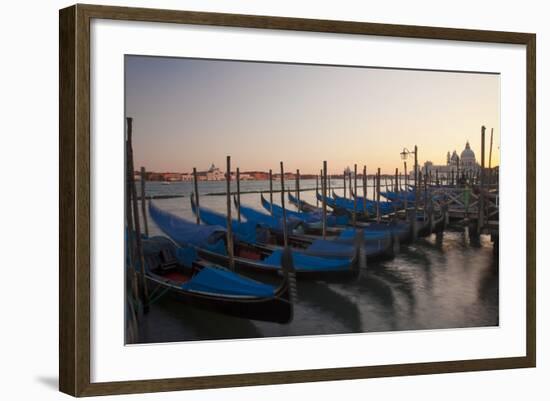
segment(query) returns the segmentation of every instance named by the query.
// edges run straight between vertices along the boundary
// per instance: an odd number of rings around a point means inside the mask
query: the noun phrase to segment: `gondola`
[[[320,229],[322,226],[322,211],[308,212],[298,212],[286,209],[285,210],[286,216],[290,219],[300,220],[307,224],[309,228],[313,228]],[[326,216],[327,227],[346,226],[349,222],[349,216],[343,214],[341,215],[337,215],[330,213]],[[283,214],[282,207],[267,200],[261,192],[261,203],[263,208],[277,217],[281,218]]]
[[[354,211],[354,206],[352,203],[352,207],[350,211],[346,205],[336,201],[335,198],[328,196],[324,197],[318,192],[316,192],[316,199],[323,203],[323,198],[324,198],[326,205],[331,208],[334,213],[340,215],[351,215]],[[355,210],[356,218],[360,221],[366,221],[370,220],[370,216],[374,214],[375,210],[368,204],[365,210],[362,204],[357,203]]]
[[[226,227],[218,225],[200,225],[189,222],[183,218],[162,210],[150,201],[149,206],[149,213],[152,219],[160,229],[180,246],[190,246],[195,248],[199,256],[213,263],[228,267],[230,260],[227,252],[226,233]],[[341,279],[356,278],[359,272],[359,246],[350,245],[341,249],[347,252],[340,258],[329,259],[309,255],[305,252],[292,251],[292,257],[297,278],[304,279]],[[280,247],[273,247],[255,242],[247,242],[240,240],[236,233],[234,239],[234,265],[237,270],[276,275],[281,273],[281,262],[284,250]],[[208,210],[201,208],[201,220],[207,218]]]
[[[371,233],[366,233],[362,230],[357,231],[350,228],[334,230],[331,237],[324,239],[317,235],[306,235],[307,229],[303,222],[293,217],[287,217],[287,239],[289,244],[296,253],[313,257],[333,259],[352,259],[358,252],[356,248],[359,243],[370,260],[394,257],[400,243],[395,244],[389,232]],[[241,239],[242,245],[247,244],[276,251],[284,244],[284,240],[282,218],[274,217],[245,206],[241,204],[241,213],[248,221],[239,223],[233,219],[232,228],[237,238]],[[226,216],[207,208],[202,207],[199,214],[202,221],[209,226],[218,225],[226,228],[227,222]],[[238,234],[244,231],[245,226],[248,233],[252,226],[256,229],[256,241],[250,241],[251,235],[247,233],[246,235]],[[197,209],[192,196],[191,205],[193,213],[197,215]],[[239,207],[235,197],[235,207]]]
[[[376,214],[377,210],[377,203],[379,206],[381,215],[385,215],[393,213],[401,208],[400,204],[391,202],[383,201],[378,202],[373,200],[367,199],[364,203],[364,198],[358,197],[354,200],[345,198],[338,195],[333,191],[333,199],[337,206],[346,210],[351,213],[355,210],[359,213],[364,213],[365,209],[364,210],[365,205],[368,213],[372,215]]]
[[[393,258],[399,249],[399,237],[388,231],[375,231],[350,228],[327,228],[327,238],[323,239],[316,230],[312,231],[306,223],[300,221],[296,222],[296,217],[287,217],[287,231],[289,244],[294,247],[299,247],[301,252],[308,255],[329,258],[351,257],[355,251],[354,246],[360,241],[362,250],[369,261]],[[282,244],[284,235],[281,218],[266,214],[241,204],[241,214],[251,223],[268,230],[273,234],[270,238],[276,244]],[[210,215],[217,212],[206,211],[206,219]],[[289,225],[294,229],[288,229]],[[294,227],[299,227],[298,231]]]
[[[304,234],[312,235],[314,239],[322,234],[322,215],[312,214],[303,212],[299,213],[285,209],[285,213],[289,221],[303,221]],[[328,224],[328,215],[327,217],[327,236],[334,240],[342,242],[348,242],[353,235],[349,235],[353,229],[345,224],[335,224],[338,220],[332,219],[333,225]],[[373,230],[370,225],[363,224],[362,227],[365,241],[378,241],[389,240],[392,233],[390,230],[384,230],[379,227]],[[283,210],[281,206],[268,202],[261,193],[261,199],[262,205],[267,211],[272,210],[273,214],[276,218],[281,219],[283,214]],[[341,219],[341,223],[345,222],[349,219]],[[238,207],[236,200],[234,205]],[[251,214],[248,211],[247,215]]]
[[[295,206],[299,211],[306,213],[315,213],[319,214],[322,213],[322,208],[312,205],[307,202],[303,200],[299,199],[291,194],[291,192],[287,192],[288,196],[289,202]],[[348,220],[349,221],[348,217],[346,215],[342,215]],[[346,223],[343,224],[347,224],[347,221]]]
[[[293,317],[293,299],[296,286],[291,256],[288,251],[284,251],[281,260],[283,279],[279,286],[275,286],[259,282],[221,267],[210,264],[200,259],[195,249],[178,247],[174,242],[162,235],[143,239],[143,250],[146,267],[146,278],[149,292],[168,295],[188,305],[242,318],[281,323],[289,323]]]
[[[411,231],[409,223],[405,221],[400,221],[393,216],[390,220],[387,218],[380,222],[376,222],[373,218],[373,214],[363,212],[363,204],[358,202],[356,209],[356,222],[353,228],[362,229],[365,235],[365,240],[374,239],[380,239],[386,236],[395,236],[395,239],[402,243],[408,242],[411,238]],[[337,205],[333,198],[326,197],[327,205],[332,208],[335,213],[340,217],[346,216],[348,221],[346,225],[347,229],[351,226],[350,217],[354,212]],[[339,236],[343,227],[340,225],[330,226],[329,236],[335,232]],[[322,196],[317,191],[317,198],[322,202]],[[295,199],[294,197],[289,198],[292,204]],[[319,236],[319,230],[315,233]],[[301,214],[307,214],[305,211]]]
[[[445,229],[445,218],[442,212],[438,214],[434,213],[431,220],[430,219],[427,212],[421,209],[417,212],[416,221],[417,219],[416,227],[416,237],[422,237],[427,236],[434,232],[435,232]],[[400,234],[401,242],[404,243],[414,238],[412,231],[412,226],[407,222],[402,225],[399,230]],[[349,209],[341,206],[344,202],[341,202],[340,200],[345,198],[338,197],[339,201],[337,203],[333,198],[327,197],[326,200],[328,205],[336,209],[347,211]],[[373,220],[369,218],[364,218],[359,220],[364,223]],[[318,194],[317,195],[322,201],[322,196]],[[346,200],[348,203],[354,201]],[[404,228],[408,226],[408,230]],[[412,212],[412,209],[408,210]]]
[[[401,243],[408,241],[410,236],[410,226],[408,222],[404,221],[399,221],[395,219],[378,223],[370,219],[370,221],[360,221],[356,222],[355,227],[358,228],[371,231],[386,231],[396,234]],[[309,213],[304,210],[310,210],[319,211],[320,209],[300,199],[300,204],[304,211],[304,213]],[[288,201],[298,207],[297,199],[288,192]],[[349,215],[343,215],[348,222],[344,225],[350,226],[350,222]]]
[[[408,191],[401,192],[387,191],[383,191],[385,192],[381,192],[381,195],[385,197],[387,199],[391,201],[400,202],[405,202],[405,200],[409,203],[414,203],[416,198],[414,192]]]

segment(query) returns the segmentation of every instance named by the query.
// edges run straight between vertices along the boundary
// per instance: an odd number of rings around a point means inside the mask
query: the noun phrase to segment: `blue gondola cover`
[[[211,267],[205,267],[190,280],[182,284],[181,288],[190,291],[195,291],[215,294],[262,297],[269,297],[275,294],[276,288],[268,284],[264,284],[237,274],[227,270]]]

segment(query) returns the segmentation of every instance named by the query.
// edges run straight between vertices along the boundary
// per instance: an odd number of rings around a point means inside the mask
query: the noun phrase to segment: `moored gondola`
[[[153,203],[149,203],[149,214],[158,227],[178,244],[184,246],[191,246],[196,249],[199,256],[211,262],[225,266],[229,266],[230,259],[227,252],[226,229],[222,226],[197,225],[175,215],[159,209]],[[339,258],[329,259],[310,255],[295,249],[291,250],[297,278],[312,279],[330,279],[357,278],[360,260],[359,253],[360,249],[358,245],[351,244],[340,248],[346,252]],[[234,249],[234,265],[236,270],[270,274],[281,274],[281,260],[284,252],[283,248],[241,241],[235,234]],[[205,218],[206,210],[201,209],[201,219]]]
[[[393,258],[399,249],[399,235],[387,230],[354,229],[350,227],[328,228],[326,239],[319,235],[319,231],[311,227],[306,223],[298,221],[296,217],[287,217],[287,231],[289,243],[294,247],[301,247],[301,252],[312,256],[319,256],[325,258],[332,258],[351,257],[355,251],[353,244],[357,244],[360,238],[361,247],[369,261]],[[240,205],[240,212],[246,218],[248,223],[254,223],[258,226],[268,230],[273,235],[268,238],[275,241],[274,244],[282,244],[284,240],[284,233],[282,227],[281,218],[268,215],[246,206]],[[216,212],[208,211],[207,215],[216,214]]]
[[[157,236],[143,239],[144,258],[146,266],[146,280],[151,294],[168,295],[188,305],[211,310],[217,312],[243,318],[281,323],[289,323],[293,317],[293,300],[295,289],[295,280],[291,257],[288,251],[284,251],[281,260],[283,279],[278,286],[262,283],[218,266],[213,265],[201,259],[195,249],[179,247],[167,237]]]

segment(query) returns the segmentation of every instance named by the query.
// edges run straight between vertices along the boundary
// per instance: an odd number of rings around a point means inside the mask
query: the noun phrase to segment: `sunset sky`
[[[444,164],[447,150],[460,152],[468,139],[479,162],[480,156],[480,130],[482,125],[487,126],[487,156],[491,127],[494,131],[492,166],[499,165],[500,127],[500,77],[494,74],[461,73],[305,65],[133,56],[125,56],[126,116],[134,118],[134,155],[136,168],[144,165],[148,171],[189,172],[194,166],[203,171],[212,163],[224,167],[226,154],[232,156],[233,166],[240,167],[241,171],[278,169],[279,161],[285,161],[285,170],[293,171],[299,168],[303,174],[319,172],[323,160],[328,160],[329,173],[340,173],[346,166],[365,165],[371,171],[378,167],[389,174],[404,165],[399,154],[405,146],[411,151],[416,143],[419,149],[419,164],[429,159],[436,164]]]

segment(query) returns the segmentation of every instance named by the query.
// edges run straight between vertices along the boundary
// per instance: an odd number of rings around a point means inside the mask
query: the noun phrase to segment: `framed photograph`
[[[535,112],[535,34],[87,5],[75,5],[60,11],[60,391],[75,396],[84,396],[534,367],[536,362],[535,267]]]

